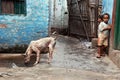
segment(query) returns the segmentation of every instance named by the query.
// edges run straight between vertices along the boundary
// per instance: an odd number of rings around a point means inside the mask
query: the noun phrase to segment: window
[[[26,15],[26,0],[0,0],[0,14],[22,14]]]

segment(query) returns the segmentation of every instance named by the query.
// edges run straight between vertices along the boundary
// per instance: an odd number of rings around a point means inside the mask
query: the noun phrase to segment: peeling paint
[[[28,45],[31,40],[35,40],[40,38],[48,36],[49,14],[49,0],[26,0],[26,5],[27,13],[26,17],[25,15],[0,15],[0,24],[4,24],[8,26],[5,28],[0,28],[0,53],[2,49],[2,53],[4,49],[9,49],[14,48],[14,51],[13,52],[18,50],[18,52],[22,45]],[[12,52],[9,50],[5,50],[5,52]],[[19,49],[14,47],[20,47]]]

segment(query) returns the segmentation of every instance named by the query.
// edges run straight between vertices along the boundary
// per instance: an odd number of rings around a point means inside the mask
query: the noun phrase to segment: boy
[[[98,24],[101,24],[99,23],[103,21],[103,15],[99,15],[98,18],[97,22],[98,20]]]
[[[108,39],[109,31],[111,28],[108,24],[109,18],[110,20],[110,15],[108,13],[104,13],[106,14],[103,14],[103,21],[101,22],[100,23],[98,27],[98,53],[97,58],[101,58],[101,56],[105,55],[104,49],[105,50],[108,46]]]

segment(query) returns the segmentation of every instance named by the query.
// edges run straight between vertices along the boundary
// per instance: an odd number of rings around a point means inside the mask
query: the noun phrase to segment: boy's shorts
[[[98,36],[98,46],[104,46],[102,45],[107,46],[108,46],[108,37],[104,36],[106,35],[100,34]]]

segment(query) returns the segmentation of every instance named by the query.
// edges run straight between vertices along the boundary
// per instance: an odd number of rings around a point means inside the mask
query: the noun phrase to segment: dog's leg
[[[52,41],[52,43],[48,46],[49,48],[49,54],[48,63],[50,63],[53,57],[53,53],[56,43],[56,41]]]
[[[48,63],[50,63],[53,57],[53,47],[51,46],[49,46],[49,54]]]
[[[30,61],[30,59],[32,52],[31,48],[30,50],[29,48],[26,54],[25,61],[26,66]]]
[[[37,48],[35,48],[36,56],[36,60],[34,64],[35,65],[39,63],[40,61],[40,50]]]

